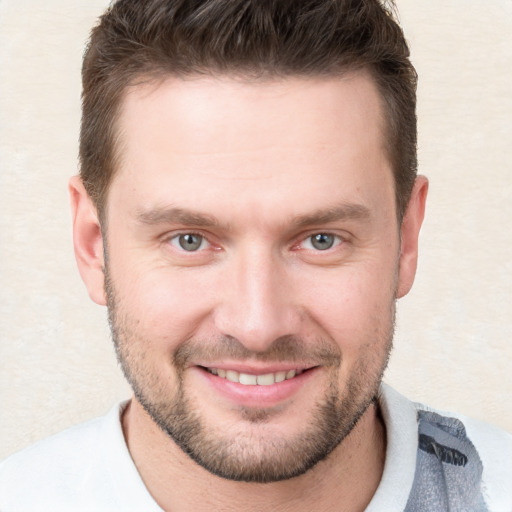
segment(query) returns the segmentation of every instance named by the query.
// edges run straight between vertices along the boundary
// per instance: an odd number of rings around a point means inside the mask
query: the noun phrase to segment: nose
[[[228,265],[229,270],[222,285],[215,317],[216,328],[224,335],[234,337],[248,349],[254,352],[264,352],[280,337],[290,335],[298,335],[301,321],[300,309],[294,300],[292,275],[285,262],[268,250],[254,248],[232,259]]]

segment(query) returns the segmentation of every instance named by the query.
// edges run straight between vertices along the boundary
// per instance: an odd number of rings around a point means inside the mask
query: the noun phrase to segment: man
[[[402,32],[390,14],[377,0],[300,2],[249,0],[220,1],[118,0],[93,31],[83,66],[83,110],[80,155],[82,173],[70,181],[76,259],[92,300],[107,305],[117,355],[135,396],[112,410],[108,416],[67,431],[8,459],[0,468],[0,510],[142,510],[197,511],[208,510],[465,511],[510,510],[512,469],[510,436],[494,428],[440,414],[410,402],[381,382],[391,349],[396,299],[408,294],[415,276],[418,238],[425,207],[428,180],[416,174],[415,73]]]

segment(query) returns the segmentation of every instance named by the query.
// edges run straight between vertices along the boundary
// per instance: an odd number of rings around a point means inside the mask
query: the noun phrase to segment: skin
[[[94,302],[109,305],[120,356],[132,385],[139,385],[145,398],[165,408],[180,388],[210,438],[230,446],[235,438],[248,458],[257,462],[279,440],[291,446],[321,420],[317,408],[334,389],[340,410],[360,419],[352,430],[322,461],[295,478],[262,484],[232,481],[210,473],[187,456],[134,397],[123,418],[124,432],[132,457],[149,491],[164,510],[364,510],[378,486],[384,465],[385,433],[376,405],[368,405],[379,383],[388,358],[393,328],[395,300],[410,291],[416,269],[418,236],[424,213],[428,181],[418,177],[402,225],[397,225],[393,176],[384,148],[382,113],[378,92],[367,74],[360,73],[338,78],[306,79],[297,78],[255,83],[224,77],[166,81],[132,88],[125,97],[120,122],[122,146],[120,167],[109,189],[106,216],[109,231],[103,237],[96,210],[77,176],[70,181],[73,214],[75,251],[80,271]],[[243,367],[250,373],[273,371],[285,365],[309,367],[310,371],[282,398],[245,389],[240,400],[200,366]],[[179,234],[195,233],[205,238],[199,250],[187,252],[179,246]],[[310,236],[320,233],[333,235],[334,245],[325,251],[314,248]],[[289,351],[281,350],[283,338],[295,341]],[[290,463],[285,447],[274,455]],[[236,351],[228,350],[225,339],[236,340]],[[105,291],[105,266],[108,262],[109,295]],[[324,361],[317,352],[321,345],[329,355]],[[348,396],[359,406],[350,409]],[[104,242],[109,260],[104,262]]]

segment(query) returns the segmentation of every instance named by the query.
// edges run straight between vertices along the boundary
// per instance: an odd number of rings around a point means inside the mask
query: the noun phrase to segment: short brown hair
[[[141,81],[167,77],[212,74],[234,74],[252,78],[276,78],[288,76],[329,76],[360,69],[369,71],[379,89],[384,105],[386,147],[395,178],[397,214],[401,220],[408,202],[417,171],[416,87],[417,75],[409,59],[409,50],[402,31],[395,20],[391,1],[384,3],[378,0],[117,0],[105,13],[93,30],[83,63],[82,120],[80,142],[80,173],[85,186],[102,218],[109,185],[116,170],[116,123],[124,93],[129,86]]]

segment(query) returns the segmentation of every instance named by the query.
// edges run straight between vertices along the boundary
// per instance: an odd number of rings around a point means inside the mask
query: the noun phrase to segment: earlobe
[[[70,196],[73,230],[73,240],[75,256],[81,277],[85,284],[92,300],[98,304],[105,305],[106,301],[104,285],[104,258],[102,232],[96,209],[79,176],[74,176],[70,179],[68,188]]]
[[[428,189],[428,181],[426,177],[422,176],[417,176],[404,217],[401,228],[401,245],[399,265],[399,274],[397,292],[397,298],[401,298],[409,292],[414,281],[417,266],[418,252],[418,240],[420,231],[424,217],[426,200]]]

